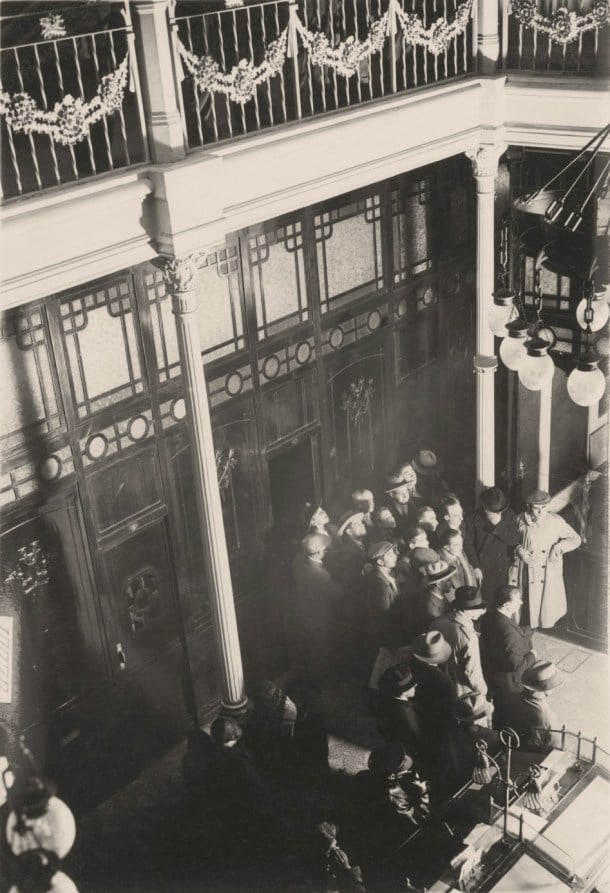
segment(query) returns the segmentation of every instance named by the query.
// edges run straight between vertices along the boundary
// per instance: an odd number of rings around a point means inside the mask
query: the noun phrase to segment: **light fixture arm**
[[[610,133],[610,124],[608,124],[587,143],[574,158],[552,177],[541,187],[529,195],[529,200],[531,200],[546,190],[577,163],[589,149],[595,145],[593,152],[592,158],[596,156],[600,149],[603,143]],[[576,180],[580,179],[580,174]]]

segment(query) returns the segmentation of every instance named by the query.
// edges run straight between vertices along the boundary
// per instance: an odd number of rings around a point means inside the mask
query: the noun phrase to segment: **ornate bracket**
[[[498,361],[497,357],[493,356],[475,355],[473,362],[473,371],[478,374],[496,373],[498,367]]]
[[[15,581],[19,582],[25,595],[28,595],[49,582],[48,557],[43,550],[39,540],[35,540],[17,550],[18,558],[17,566],[9,569],[9,573],[4,579],[4,583]]]
[[[355,381],[351,382],[347,391],[343,393],[342,398],[341,408],[346,414],[350,422],[356,426],[360,425],[368,414],[370,409],[370,401],[375,390],[372,378],[365,382],[364,376]]]
[[[231,484],[231,478],[230,473],[237,465],[237,454],[235,449],[231,447],[226,453],[220,449],[215,449],[215,456],[218,479],[218,484],[221,492],[229,488]]]

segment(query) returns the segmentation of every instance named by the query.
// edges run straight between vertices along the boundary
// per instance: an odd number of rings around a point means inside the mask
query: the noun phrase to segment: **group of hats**
[[[351,510],[344,513],[339,520],[338,535],[341,536],[345,533],[352,524],[362,522],[365,514],[361,511],[353,511]]]
[[[390,493],[404,486],[412,484],[416,482],[416,474],[423,475],[431,475],[440,473],[441,462],[431,450],[420,450],[412,459],[410,463],[406,463],[386,478],[386,492]]]

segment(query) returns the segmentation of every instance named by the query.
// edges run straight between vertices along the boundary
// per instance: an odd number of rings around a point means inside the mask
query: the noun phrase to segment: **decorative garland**
[[[287,54],[288,27],[276,39],[266,47],[264,61],[256,67],[250,60],[243,59],[227,73],[222,72],[217,62],[211,56],[197,56],[187,49],[182,42],[178,40],[178,50],[185,65],[200,90],[225,94],[232,100],[241,104],[248,102],[255,94],[258,86],[280,72]]]
[[[597,30],[610,23],[610,0],[596,0],[590,11],[582,15],[569,11],[564,7],[560,7],[550,16],[545,16],[538,12],[536,0],[512,0],[512,14],[520,25],[548,35],[551,41],[561,45],[565,45],[579,38],[582,33],[593,30]]]
[[[0,90],[0,114],[5,114],[7,125],[15,132],[47,134],[54,142],[71,146],[83,141],[87,136],[91,125],[102,118],[111,115],[122,107],[128,76],[128,55],[116,70],[102,78],[95,96],[89,101],[67,94],[54,107],[52,111],[39,108],[35,100],[27,93],[18,93],[11,95]]]
[[[467,0],[456,9],[454,20],[451,22],[440,16],[429,28],[425,28],[423,21],[417,14],[407,13],[395,2],[394,7],[403,32],[403,39],[405,43],[424,47],[429,52],[436,57],[445,51],[451,42],[465,31],[472,12],[473,0]]]
[[[333,68],[337,73],[346,77],[352,76],[358,69],[359,63],[381,50],[385,42],[388,31],[389,10],[379,19],[372,23],[367,39],[361,42],[352,35],[335,47],[330,44],[325,32],[311,32],[296,18],[296,27],[312,64],[320,66]]]

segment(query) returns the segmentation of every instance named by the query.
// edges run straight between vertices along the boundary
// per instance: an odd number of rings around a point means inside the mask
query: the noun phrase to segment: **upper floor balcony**
[[[226,9],[222,2],[137,0],[131,3],[5,2],[0,23],[2,27],[0,117],[2,193],[9,199],[92,178],[142,163],[172,160],[248,135],[456,80],[499,71],[555,75],[573,83],[607,75],[608,0],[506,0],[498,13],[489,0],[264,0]]]

